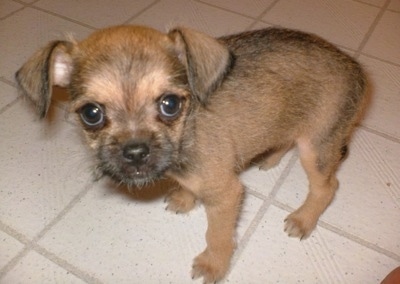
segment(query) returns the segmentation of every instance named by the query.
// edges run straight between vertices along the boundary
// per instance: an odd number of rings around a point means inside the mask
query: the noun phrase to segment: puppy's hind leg
[[[285,231],[292,237],[297,237],[301,239],[308,237],[316,225],[320,216],[332,201],[334,197],[336,189],[338,188],[338,182],[335,173],[342,156],[341,150],[342,146],[336,143],[327,143],[324,145],[314,146],[309,138],[302,138],[297,141],[299,150],[301,163],[307,175],[309,182],[309,192],[305,202],[301,207],[287,217],[285,221]]]

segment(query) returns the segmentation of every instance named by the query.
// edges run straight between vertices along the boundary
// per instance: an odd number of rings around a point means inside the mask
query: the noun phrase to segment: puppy
[[[15,75],[22,92],[33,101],[40,116],[45,117],[51,102],[53,84],[68,88],[72,110],[81,124],[89,145],[96,153],[97,161],[96,172],[128,186],[144,186],[163,177],[173,178],[180,186],[169,194],[167,209],[185,214],[194,207],[197,199],[204,205],[209,223],[206,235],[207,247],[194,261],[192,273],[193,278],[203,277],[205,283],[221,280],[227,272],[235,247],[234,236],[244,190],[237,174],[256,162],[264,169],[274,166],[288,149],[296,145],[309,181],[309,193],[303,205],[285,219],[285,230],[291,237],[306,238],[315,227],[319,217],[331,202],[338,186],[335,173],[346,152],[351,134],[361,114],[365,100],[365,76],[359,64],[331,44],[316,36],[297,31],[273,28],[247,32],[215,39],[199,32],[184,28],[176,28],[165,34],[147,27],[133,26],[119,26],[98,31],[83,41],[54,41],[36,53]]]

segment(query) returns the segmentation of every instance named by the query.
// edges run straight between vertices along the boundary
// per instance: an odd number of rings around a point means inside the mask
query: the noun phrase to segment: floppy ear
[[[67,86],[70,82],[70,77],[72,70],[72,60],[70,53],[73,45],[71,42],[63,41],[54,41],[35,53],[15,74],[19,87],[23,94],[32,100],[36,107],[37,111],[41,118],[45,117],[48,111],[51,102],[52,90],[52,85],[57,85],[63,87]]]
[[[177,54],[179,59],[186,68],[190,87],[194,95],[201,103],[205,104],[209,95],[220,85],[232,65],[233,57],[228,48],[216,39],[202,33],[192,30],[184,28],[177,28],[169,32],[170,38],[174,41]]]

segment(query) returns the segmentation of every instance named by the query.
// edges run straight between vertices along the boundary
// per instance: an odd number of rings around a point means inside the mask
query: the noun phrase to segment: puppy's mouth
[[[124,184],[130,186],[142,187],[147,185],[158,179],[163,175],[164,171],[157,171],[146,169],[143,167],[130,166],[126,165],[122,166],[116,166],[110,163],[99,163],[96,170],[101,173],[97,176],[107,176],[116,182]]]
[[[118,183],[124,184],[128,186],[142,187],[152,183],[156,180],[162,177],[171,165],[171,151],[170,147],[161,148],[141,143],[131,143],[123,146],[117,145],[111,145],[100,147],[98,154],[98,163],[96,169],[96,176],[99,178],[106,176]]]

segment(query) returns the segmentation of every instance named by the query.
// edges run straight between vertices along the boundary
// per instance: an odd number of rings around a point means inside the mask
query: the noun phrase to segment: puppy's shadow
[[[170,190],[178,186],[172,180],[166,179],[162,179],[150,185],[142,187],[129,187],[125,185],[117,185],[111,181],[106,181],[105,184],[107,188],[110,192],[110,194],[115,194],[122,195],[123,197],[131,199],[140,202],[153,202],[160,199],[164,199]]]

